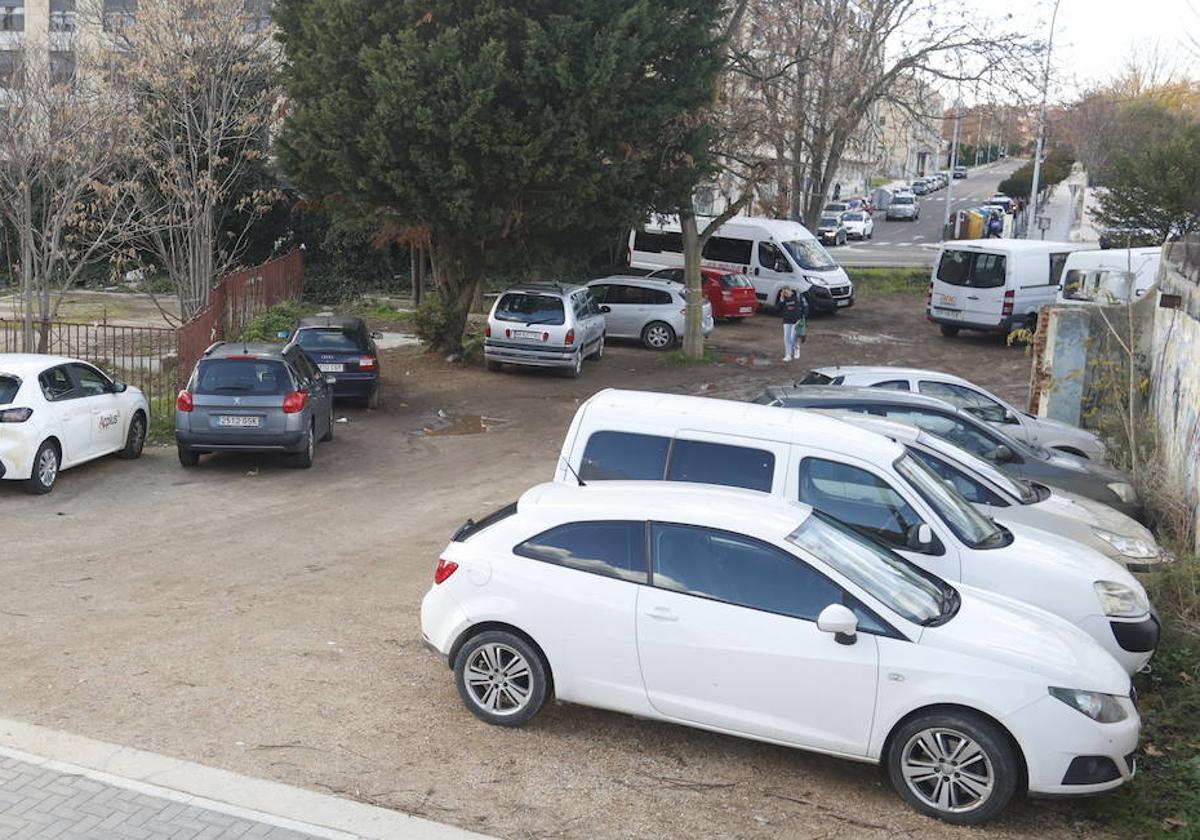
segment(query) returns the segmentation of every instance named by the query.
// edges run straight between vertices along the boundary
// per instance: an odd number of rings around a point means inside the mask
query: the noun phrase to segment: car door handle
[[[979,296],[967,296],[966,299],[969,300],[979,300]]]
[[[647,610],[645,614],[649,617],[662,621],[669,621],[671,622],[678,621],[678,615],[666,607],[656,607],[650,610]]]

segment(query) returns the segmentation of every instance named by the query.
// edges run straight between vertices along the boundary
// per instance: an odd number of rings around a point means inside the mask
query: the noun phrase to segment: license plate
[[[847,298],[848,299],[841,299],[837,301],[837,307],[843,307],[851,305],[851,299]]]
[[[953,320],[958,320],[962,319],[963,315],[962,311],[958,310],[945,309],[935,308],[934,313],[940,317]]]
[[[540,332],[528,330],[514,330],[513,333],[514,338],[529,340],[540,340],[542,335]]]
[[[342,373],[344,369],[344,364],[319,364],[318,366],[320,371],[324,373]]]
[[[753,307],[748,306],[744,306],[739,308],[739,313],[748,314],[753,312]]]
[[[244,428],[251,427],[258,428],[261,424],[261,418],[257,416],[223,415],[217,417],[217,425],[221,427],[229,427]]]

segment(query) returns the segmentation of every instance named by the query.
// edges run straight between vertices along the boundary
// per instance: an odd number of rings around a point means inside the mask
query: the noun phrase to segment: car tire
[[[381,387],[378,381],[367,398],[366,403],[366,408],[369,410],[376,410],[380,407],[381,401]]]
[[[147,433],[147,421],[145,416],[141,411],[137,411],[130,423],[124,447],[116,453],[119,458],[130,460],[139,458],[143,450]]]
[[[641,335],[641,341],[646,348],[656,351],[665,351],[670,349],[676,344],[676,333],[669,324],[659,321],[653,321],[645,326]]]
[[[866,239],[870,240],[873,239],[873,228],[870,232],[866,234]]]
[[[485,369],[490,372],[499,372],[502,368],[502,363],[490,359],[485,361]]]
[[[197,466],[199,459],[199,453],[191,449],[181,445],[177,445],[177,449],[178,459],[181,465],[186,468],[191,468]]]
[[[595,351],[587,357],[590,360],[595,361],[599,361],[603,358],[605,346],[605,336],[602,335]]]
[[[958,335],[960,329],[959,327],[947,324],[940,324],[940,333],[945,337],[952,338]]]
[[[931,710],[908,720],[892,733],[885,758],[888,775],[894,788],[918,812],[955,824],[976,825],[990,820],[1006,807],[1016,792],[1022,773],[1017,750],[1007,733],[990,720],[967,710]]]
[[[582,348],[575,353],[571,366],[563,370],[563,375],[568,378],[575,379],[579,378],[582,374],[583,360],[584,357]]]
[[[333,440],[335,435],[335,418],[333,406],[331,401],[328,423],[328,428],[325,434],[320,439],[321,442],[328,442]]]
[[[30,478],[23,482],[23,486],[26,491],[35,495],[44,495],[50,493],[55,485],[61,468],[61,452],[55,441],[47,440],[40,445],[35,454]]]
[[[549,670],[539,651],[521,636],[502,630],[491,630],[476,635],[463,644],[453,663],[456,684],[462,701],[473,714],[489,724],[512,727],[521,726],[534,717],[544,704],[549,694]]]
[[[309,469],[313,464],[315,456],[315,423],[311,420],[304,438],[304,447],[298,452],[292,455],[291,466],[297,469]]]

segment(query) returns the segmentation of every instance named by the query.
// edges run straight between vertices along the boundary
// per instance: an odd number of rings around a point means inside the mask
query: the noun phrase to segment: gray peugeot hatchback
[[[334,432],[332,377],[321,373],[298,346],[220,342],[209,347],[197,363],[186,386],[177,396],[175,432],[180,463],[186,467],[195,467],[201,454],[224,451],[288,453],[295,467],[306,468],[312,466],[316,441],[332,440]]]

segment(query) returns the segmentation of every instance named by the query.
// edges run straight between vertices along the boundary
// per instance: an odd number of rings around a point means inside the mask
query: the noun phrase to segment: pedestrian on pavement
[[[781,290],[779,307],[783,322],[784,338],[784,354],[783,361],[789,361],[799,358],[798,344],[806,342],[807,332],[807,317],[809,309],[807,299],[802,295],[798,295],[792,287],[785,287]]]

